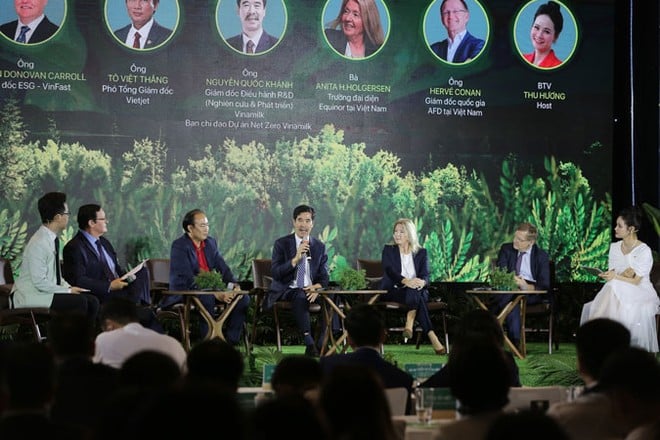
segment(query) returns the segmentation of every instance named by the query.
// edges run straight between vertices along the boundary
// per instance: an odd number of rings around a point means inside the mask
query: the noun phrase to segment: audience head
[[[356,364],[336,365],[325,378],[322,387],[319,401],[326,423],[331,438],[358,439],[362,438],[393,439],[397,437],[392,420],[389,405],[383,384],[378,375],[369,367]]]
[[[504,346],[504,335],[502,327],[496,317],[490,311],[481,309],[475,309],[467,312],[460,321],[456,337],[458,342],[464,338],[468,339],[480,337],[490,338],[499,346]]]
[[[250,439],[257,440],[285,439],[290,440],[305,440],[309,439],[320,440],[329,439],[315,406],[310,404],[306,399],[299,395],[293,394],[286,395],[279,395],[258,405],[250,417],[248,426]]]
[[[450,387],[452,394],[460,403],[458,410],[461,414],[478,414],[484,412],[502,409],[508,402],[508,396],[510,384],[510,370],[502,347],[496,344],[492,340],[477,336],[472,338],[463,338],[459,344],[455,344],[449,356],[448,364]],[[484,366],[487,366],[487,374],[484,374]]]
[[[139,316],[137,306],[130,299],[121,297],[112,297],[112,298],[103,303],[99,314],[101,325],[104,331],[108,331],[120,328],[130,323],[139,322]]]
[[[306,396],[311,392],[315,392],[319,389],[322,379],[322,373],[320,365],[317,359],[308,356],[296,355],[291,355],[283,358],[279,361],[274,370],[271,379],[271,385],[273,390],[277,396],[283,396],[292,394],[302,396]]]
[[[39,343],[16,343],[8,348],[5,366],[5,378],[8,397],[8,410],[45,410],[53,399],[55,388],[56,369],[53,354],[46,345]]]
[[[49,321],[47,326],[48,344],[57,359],[61,360],[66,358],[79,356],[91,358],[94,354],[94,347],[96,332],[94,327],[87,317],[82,313],[62,311],[52,316]]]
[[[628,329],[623,325],[617,321],[606,318],[598,318],[588,321],[579,327],[576,334],[576,347],[578,367],[581,375],[587,384],[593,381],[597,381],[600,375],[601,369],[607,357],[613,353],[630,346],[631,335]]]
[[[381,312],[374,306],[362,303],[354,306],[347,313],[344,323],[348,336],[349,343],[356,347],[368,346],[373,347],[379,347],[384,340],[386,331],[384,319]]]
[[[187,372],[186,381],[190,384],[212,384],[233,393],[237,392],[244,367],[243,359],[239,351],[230,344],[217,338],[202,341],[193,346],[187,357]]]
[[[609,395],[614,403],[616,416],[630,429],[652,422],[657,422],[660,411],[660,365],[654,354],[637,347],[628,347],[619,350],[610,355],[602,367],[599,382],[599,389]]]
[[[42,223],[47,224],[55,220],[55,216],[67,216],[67,222],[68,220],[68,209],[66,203],[66,194],[61,192],[49,192],[41,197],[38,201],[38,209]]]
[[[150,390],[165,389],[178,384],[181,379],[181,368],[177,364],[172,357],[162,352],[150,350],[138,352],[126,359],[120,368],[119,373],[119,382],[121,386],[136,389]]]
[[[569,440],[570,438],[559,423],[559,422],[543,412],[539,411],[526,410],[521,412],[511,413],[504,413],[498,416],[492,423],[486,435],[485,440],[526,440],[530,439],[539,440]]]

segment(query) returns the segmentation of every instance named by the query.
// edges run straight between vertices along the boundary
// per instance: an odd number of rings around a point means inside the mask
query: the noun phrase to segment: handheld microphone
[[[303,255],[305,255],[307,260],[310,261],[311,259],[311,253],[309,250],[308,252],[304,252]],[[304,239],[305,240],[309,243],[309,236]]]

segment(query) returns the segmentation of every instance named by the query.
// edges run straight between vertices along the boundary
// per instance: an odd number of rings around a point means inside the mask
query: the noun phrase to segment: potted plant
[[[362,290],[366,288],[368,284],[365,270],[357,270],[347,266],[342,269],[339,275],[338,282],[342,290]]]
[[[226,285],[222,278],[222,274],[214,270],[209,271],[201,271],[194,278],[195,285],[201,290],[216,291],[222,291],[226,289]]]
[[[503,268],[497,266],[493,266],[488,276],[488,281],[491,287],[496,290],[508,291],[517,290],[518,288],[514,278],[514,273],[510,272]]]

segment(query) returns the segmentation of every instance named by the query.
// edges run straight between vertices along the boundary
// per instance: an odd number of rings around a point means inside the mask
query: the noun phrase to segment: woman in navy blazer
[[[412,338],[414,321],[418,321],[423,330],[428,336],[437,354],[445,353],[445,348],[440,342],[433,329],[428,310],[427,303],[429,295],[427,287],[429,283],[429,269],[427,251],[419,245],[415,224],[409,219],[403,218],[396,221],[393,228],[393,243],[384,246],[381,260],[384,272],[381,288],[389,292],[381,296],[381,300],[397,302],[405,304],[409,307],[404,333],[404,338]]]

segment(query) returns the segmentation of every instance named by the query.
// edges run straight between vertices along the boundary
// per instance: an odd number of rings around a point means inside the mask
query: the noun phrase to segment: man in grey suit
[[[30,1],[18,0],[14,0],[14,5],[18,19],[1,25],[0,30],[7,37],[19,43],[29,44],[38,43],[46,40],[52,36],[58,31],[59,27],[50,21],[44,14],[44,8],[49,0],[34,0]]]
[[[267,0],[236,0],[237,6],[237,13],[241,21],[242,33],[226,40],[228,44],[238,51],[251,55],[266,51],[275,46],[279,39],[267,33],[263,28],[263,20],[266,15],[266,8]]]
[[[127,46],[136,49],[148,49],[156,47],[165,42],[172,35],[172,30],[160,25],[153,17],[159,5],[159,0],[126,0],[127,11],[132,23],[119,29],[114,32],[115,36],[123,42]]]
[[[50,192],[41,197],[38,201],[38,209],[43,223],[30,239],[25,247],[19,273],[12,290],[12,302],[14,308],[44,307],[56,311],[77,311],[83,313],[95,324],[99,306],[98,299],[79,287],[70,286],[61,275],[59,244],[58,235],[66,228],[70,215],[65,194],[60,192]]]

